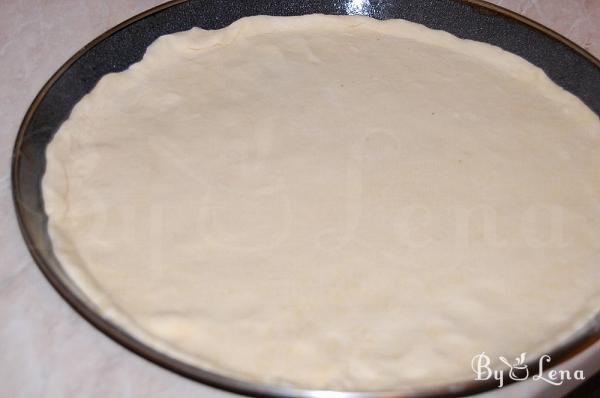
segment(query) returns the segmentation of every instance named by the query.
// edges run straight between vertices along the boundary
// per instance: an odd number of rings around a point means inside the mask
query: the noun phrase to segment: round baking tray
[[[140,60],[147,46],[161,35],[189,29],[196,26],[206,29],[221,28],[244,16],[259,15],[297,15],[314,13],[335,14],[361,14],[380,19],[401,18],[420,23],[432,28],[445,30],[459,37],[490,43],[521,56],[544,70],[553,81],[577,96],[593,110],[600,115],[600,62],[586,51],[555,32],[513,12],[480,0],[259,0],[239,2],[223,0],[174,0],[146,11],[120,24],[92,41],[65,63],[42,88],[25,115],[14,146],[12,169],[13,198],[18,219],[24,239],[36,263],[52,285],[71,306],[97,328],[117,342],[150,361],[192,379],[227,390],[254,396],[298,397],[335,396],[340,398],[377,397],[419,397],[462,396],[496,388],[497,380],[469,381],[406,393],[395,391],[365,392],[344,392],[305,390],[250,382],[235,379],[187,364],[159,352],[133,337],[117,325],[102,317],[95,307],[69,278],[54,255],[48,232],[40,183],[45,169],[45,151],[47,144],[76,103],[107,73],[121,71]],[[553,367],[583,350],[600,338],[600,314],[550,353]],[[529,365],[530,374],[536,374],[538,361],[536,357]],[[507,378],[505,384],[513,382]]]

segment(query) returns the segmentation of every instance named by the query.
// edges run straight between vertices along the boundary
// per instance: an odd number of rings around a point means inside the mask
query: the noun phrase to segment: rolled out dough
[[[369,18],[313,15],[298,17],[251,17],[218,31],[195,29],[162,37],[149,47],[142,61],[122,73],[106,75],[76,106],[48,146],[43,190],[48,226],[57,258],[102,314],[148,344],[189,363],[246,380],[308,388],[348,390],[377,390],[415,388],[472,379],[471,358],[484,350],[492,359],[545,353],[590,319],[600,307],[600,123],[597,115],[523,59],[492,46],[465,40],[401,20],[377,21]]]

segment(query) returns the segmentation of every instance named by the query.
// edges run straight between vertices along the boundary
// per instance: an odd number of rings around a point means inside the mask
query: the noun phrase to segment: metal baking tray
[[[23,236],[32,255],[43,274],[68,303],[87,320],[112,339],[141,356],[163,367],[195,380],[230,391],[257,396],[274,396],[313,397],[325,395],[342,398],[375,397],[415,397],[460,396],[495,389],[497,380],[471,381],[416,391],[408,395],[396,391],[366,392],[330,392],[298,389],[260,384],[234,379],[187,364],[159,352],[133,337],[117,325],[105,319],[65,273],[52,251],[52,243],[48,235],[40,183],[45,169],[45,149],[51,138],[79,100],[94,87],[98,80],[107,73],[122,71],[141,59],[147,47],[159,36],[193,28],[216,29],[224,27],[241,17],[255,15],[297,15],[314,13],[367,15],[379,19],[401,18],[423,24],[431,28],[445,30],[459,37],[490,43],[521,56],[544,70],[553,81],[577,96],[593,110],[600,115],[600,61],[581,48],[555,32],[513,12],[480,0],[255,0],[239,2],[227,0],[174,0],[146,11],[122,23],[98,37],[78,52],[55,73],[40,91],[27,112],[18,133],[13,153],[12,180],[14,204]],[[549,353],[553,359],[552,365],[558,364],[583,350],[600,338],[600,315],[594,320],[574,334],[567,342]],[[529,363],[531,374],[537,373],[538,357]],[[505,379],[506,385],[513,380]]]

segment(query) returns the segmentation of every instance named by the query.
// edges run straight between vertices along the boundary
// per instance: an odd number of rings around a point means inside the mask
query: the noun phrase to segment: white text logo
[[[492,368],[490,357],[483,352],[474,356],[471,363],[472,369],[475,374],[475,380],[481,381],[493,379],[498,382],[498,388],[503,387],[506,377],[513,381],[525,380],[530,376],[528,366],[526,363],[526,353],[523,353],[512,362],[501,355],[498,359],[507,367],[502,369]],[[574,370],[576,371],[552,369],[544,374],[544,366],[547,366],[551,359],[550,355],[542,355],[539,360],[537,373],[532,376],[532,380],[537,381],[543,381],[552,385],[558,386],[563,384],[566,380],[585,380],[583,370]]]

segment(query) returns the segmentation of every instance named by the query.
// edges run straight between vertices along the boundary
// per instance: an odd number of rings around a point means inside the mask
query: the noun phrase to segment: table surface
[[[0,102],[0,386],[3,396],[16,397],[175,397],[235,397],[230,394],[188,380],[160,368],[129,352],[96,330],[69,307],[46,281],[33,262],[21,238],[13,210],[10,185],[10,157],[17,130],[27,108],[43,84],[60,65],[85,44],[106,30],[131,16],[162,2],[158,0],[129,0],[91,1],[67,0],[0,0]],[[493,2],[521,13],[562,33],[600,57],[600,0],[494,0]],[[573,382],[555,388],[543,382],[527,381],[488,393],[487,397],[511,396],[558,397],[576,386]],[[600,368],[600,342],[589,350],[572,359],[560,368],[582,369],[589,377]]]

